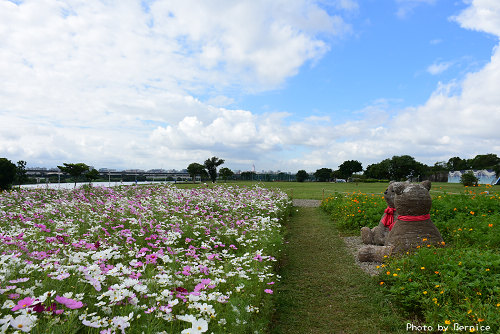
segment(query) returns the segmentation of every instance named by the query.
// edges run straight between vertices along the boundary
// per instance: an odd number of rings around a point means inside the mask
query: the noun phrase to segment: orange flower
[[[473,215],[475,214],[474,211],[470,211],[470,214]]]
[[[493,224],[488,224],[488,227],[493,227]]]

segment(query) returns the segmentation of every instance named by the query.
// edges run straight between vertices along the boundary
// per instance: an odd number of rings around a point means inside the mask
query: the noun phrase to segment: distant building
[[[467,172],[472,171],[478,180],[478,184],[492,184],[490,185],[500,184],[500,178],[497,178],[495,171],[491,170],[462,170],[458,171],[450,171],[448,174],[448,183],[460,183],[460,180],[463,174]]]

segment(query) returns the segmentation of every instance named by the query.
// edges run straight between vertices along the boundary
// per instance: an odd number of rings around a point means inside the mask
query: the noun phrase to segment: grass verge
[[[276,313],[269,332],[272,334],[295,333],[405,333],[404,321],[396,315],[378,287],[377,282],[354,265],[354,261],[327,214],[322,212],[319,208],[298,208],[287,224],[285,238],[286,242],[279,270],[281,281],[276,290]]]

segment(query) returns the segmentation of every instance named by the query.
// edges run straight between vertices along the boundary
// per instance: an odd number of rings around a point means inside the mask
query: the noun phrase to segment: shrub
[[[478,179],[471,170],[461,175],[460,182],[465,186],[471,186],[476,185],[476,187],[478,183]]]

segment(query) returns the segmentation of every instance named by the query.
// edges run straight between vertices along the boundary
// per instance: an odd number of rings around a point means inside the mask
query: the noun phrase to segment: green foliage
[[[94,180],[98,179],[100,175],[98,171],[96,169],[92,169],[92,170],[88,172],[85,174],[85,178],[91,183]]]
[[[341,176],[341,178],[347,179],[352,176],[353,173],[362,171],[362,165],[359,161],[355,160],[347,160],[349,161],[345,161],[340,165],[338,170]]]
[[[321,182],[325,182],[330,180],[332,176],[332,169],[328,168],[322,168],[317,170],[315,170],[317,171],[313,174],[317,180]]]
[[[16,170],[15,183],[19,185],[24,184],[27,180],[28,179],[26,175],[26,161],[21,160],[17,162]]]
[[[16,165],[14,164],[9,160],[5,158],[0,158],[0,191],[10,189],[15,178],[16,174]]]
[[[477,324],[491,327],[491,333],[498,331],[500,322],[500,255],[497,251],[486,251],[474,247],[466,248],[458,248],[452,247],[437,249],[428,247],[421,249],[411,256],[391,260],[380,275],[381,285],[387,292],[393,302],[406,312],[408,316],[417,316],[427,325],[436,328],[438,323],[442,325],[456,323],[466,326],[473,326]]]
[[[303,182],[309,178],[309,174],[304,170],[299,170],[296,175],[296,178],[297,182]]]
[[[205,166],[198,163],[191,163],[187,168],[188,173],[190,174],[194,182],[197,175],[203,176],[208,174],[207,173],[205,169]]]
[[[471,170],[461,175],[460,182],[465,186],[470,186],[477,185],[479,180],[478,179]]]
[[[321,203],[321,208],[329,213],[339,228],[341,230],[345,232],[358,232],[361,227],[366,226],[371,228],[379,224],[379,222],[387,205],[382,195],[355,193],[345,194],[335,193],[334,195],[327,198]]]
[[[489,169],[500,164],[500,158],[495,154],[493,154],[489,153],[491,154],[480,155],[476,155],[472,160],[471,158],[470,164],[471,168],[476,169]]]
[[[408,179],[408,178],[420,176],[424,175],[426,171],[426,166],[419,162],[418,162],[412,157],[408,155],[404,155],[402,156],[393,156],[389,164],[389,175],[392,180],[396,180],[403,181]]]
[[[464,326],[478,325],[491,326],[491,332],[498,332],[500,321],[500,197],[492,185],[468,188],[463,194],[449,194],[442,191],[433,196],[431,219],[442,234],[446,247],[438,249],[429,246],[419,249],[413,254],[390,259],[379,276],[380,286],[390,297],[392,302],[405,312],[408,318],[417,318],[418,322],[436,328],[438,324],[444,325],[458,323]],[[385,204],[382,197],[359,193],[352,193],[345,195],[338,193],[322,201],[322,208],[331,214],[340,230],[359,234],[359,227],[364,226],[374,227],[382,215]]]
[[[369,178],[380,179],[390,179],[390,175],[389,170],[390,161],[389,159],[385,159],[379,163],[368,165],[364,174]]]
[[[231,169],[224,167],[225,168],[221,168],[219,172],[220,176],[222,177],[224,181],[228,181],[226,180],[230,178],[234,175],[234,173]]]
[[[211,158],[206,160],[204,164],[212,181],[212,183],[216,183],[217,173],[217,167],[223,164],[225,160],[215,157],[215,156]]]
[[[74,178],[75,186],[76,188],[76,183],[83,173],[89,171],[90,167],[87,165],[83,163],[74,163],[76,164],[70,163],[63,163],[64,166],[57,166],[60,170],[61,172],[66,173],[70,175]]]

